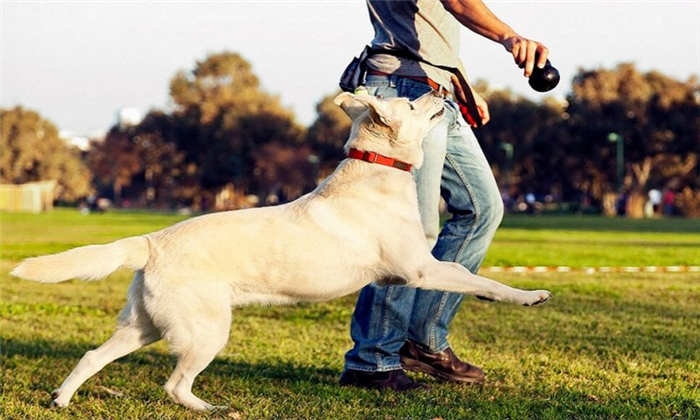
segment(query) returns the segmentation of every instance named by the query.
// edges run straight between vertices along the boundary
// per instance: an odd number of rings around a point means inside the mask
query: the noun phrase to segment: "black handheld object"
[[[529,84],[536,92],[547,92],[555,88],[558,84],[560,80],[560,75],[557,69],[552,66],[550,61],[547,59],[545,66],[542,68],[535,66],[531,75],[529,78]],[[535,58],[535,63],[539,62],[539,54],[537,54]]]

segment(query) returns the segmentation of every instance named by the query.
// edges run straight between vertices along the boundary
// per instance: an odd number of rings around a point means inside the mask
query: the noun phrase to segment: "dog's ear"
[[[389,126],[390,120],[389,116],[380,100],[374,96],[369,94],[354,94],[347,92],[342,92],[334,99],[334,103],[342,108],[353,121],[361,115],[369,108],[371,116],[374,120],[377,120]]]

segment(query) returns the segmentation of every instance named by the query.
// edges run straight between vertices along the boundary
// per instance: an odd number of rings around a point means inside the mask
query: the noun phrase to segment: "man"
[[[449,93],[445,99],[446,115],[424,140],[425,162],[415,174],[422,224],[436,259],[460,263],[472,272],[477,272],[503,214],[503,206],[499,191],[489,165],[471,129],[460,112],[459,102],[470,105],[479,115],[466,115],[473,126],[480,120],[485,124],[490,119],[486,102],[468,86],[461,86],[457,76],[444,67],[464,70],[459,58],[459,33],[461,25],[491,40],[502,44],[529,77],[535,65],[543,68],[549,51],[542,44],[522,37],[501,21],[480,0],[458,1],[414,0],[408,1],[367,1],[370,17],[375,30],[372,48],[386,50],[388,54],[376,53],[368,58],[365,85],[370,94],[386,97],[407,97],[412,100],[435,88]],[[396,286],[382,287],[371,285],[361,291],[352,320],[351,335],[355,345],[346,355],[345,370],[340,379],[342,385],[376,388],[388,388],[403,391],[425,387],[409,379],[403,368],[430,374],[442,380],[461,383],[479,383],[484,381],[484,371],[458,359],[447,343],[448,328],[464,295]],[[445,200],[452,217],[439,233],[439,207],[440,193]]]

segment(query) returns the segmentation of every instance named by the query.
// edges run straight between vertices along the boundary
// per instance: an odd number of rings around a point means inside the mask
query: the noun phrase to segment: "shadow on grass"
[[[39,339],[28,341],[20,340],[12,338],[2,338],[2,353],[6,362],[16,356],[20,356],[35,359],[40,359],[49,357],[55,359],[73,359],[77,360],[84,355],[86,351],[92,350],[96,347],[86,343],[69,343],[58,341],[52,341]]]
[[[224,356],[217,356],[205,370],[207,374],[225,377],[233,377],[250,379],[254,380],[267,379],[316,384],[335,384],[340,374],[336,369],[304,366],[283,360],[275,360],[253,363],[230,360]],[[63,359],[77,363],[86,352],[95,349],[100,344],[78,343],[69,343],[57,341],[39,340],[26,341],[11,338],[2,340],[3,365],[8,368],[13,367],[12,360],[18,357],[33,359],[44,362],[48,359],[56,360]],[[168,376],[174,368],[176,363],[176,357],[170,354],[146,348],[137,351],[112,363],[121,363],[135,365],[147,365],[166,370]]]
[[[428,393],[402,394],[342,388],[337,383],[340,372],[331,368],[303,365],[284,360],[249,362],[233,360],[224,356],[216,358],[204,372],[197,384],[198,390],[217,400],[246,405],[272,400],[280,402],[276,409],[281,417],[294,417],[300,410],[311,418],[329,418],[349,410],[364,418],[386,418],[389,413],[396,418],[532,418],[533,413],[538,413],[539,418],[571,418],[581,416],[588,418],[637,418],[641,416],[693,418],[700,406],[686,395],[653,395],[648,392],[638,392],[634,395],[614,395],[606,391],[576,386],[561,388],[535,384],[514,387],[488,383],[480,387],[467,387],[429,381],[434,390]],[[174,367],[174,357],[164,352],[146,349],[137,352],[119,361],[110,375],[129,378],[127,383],[142,381],[154,382],[147,385],[158,393],[145,395],[135,390],[144,390],[140,385],[121,385],[121,389],[136,397],[134,401],[147,406],[155,401],[171,404],[160,388]],[[29,363],[36,366],[28,368],[34,372],[41,364],[61,364],[69,359],[72,366],[87,351],[95,346],[88,343],[66,343],[58,341],[5,339],[3,343],[4,363],[4,374],[8,374],[16,363]],[[108,401],[110,410],[118,409],[124,402],[112,400],[101,391],[93,389],[87,393],[100,401]],[[34,383],[28,386],[35,391],[47,391],[47,385]],[[88,401],[74,407],[80,413],[90,409]],[[181,414],[187,418],[188,412],[183,410]],[[4,383],[11,382],[11,378],[5,378]]]

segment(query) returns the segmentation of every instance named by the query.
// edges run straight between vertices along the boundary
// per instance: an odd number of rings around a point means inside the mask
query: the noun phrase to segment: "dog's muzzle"
[[[437,118],[441,118],[444,115],[445,111],[445,107],[443,106],[438,112],[431,116],[430,120],[432,121],[433,120]]]

